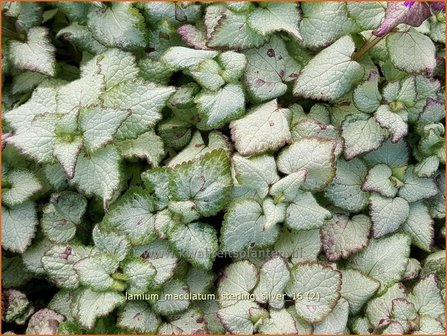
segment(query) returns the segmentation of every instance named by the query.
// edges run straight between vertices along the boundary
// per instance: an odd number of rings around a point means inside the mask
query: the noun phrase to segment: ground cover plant
[[[2,2],[2,329],[4,333],[53,334],[198,334],[445,334],[445,15],[443,2],[302,2],[298,3],[92,2]]]

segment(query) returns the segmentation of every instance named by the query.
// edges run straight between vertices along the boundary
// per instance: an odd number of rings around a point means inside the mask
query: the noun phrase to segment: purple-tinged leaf
[[[380,26],[376,30],[372,31],[375,36],[383,36],[387,34],[399,24],[404,23],[416,27],[421,25],[431,14],[430,8],[428,4],[424,2],[388,2],[385,17]]]

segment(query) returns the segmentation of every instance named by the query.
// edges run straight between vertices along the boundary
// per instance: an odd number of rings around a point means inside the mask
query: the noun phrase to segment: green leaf
[[[90,8],[90,4],[79,2],[61,2],[53,4],[62,11],[70,20],[71,21],[77,21],[81,24],[85,24],[85,23],[89,8]]]
[[[357,314],[368,300],[373,296],[380,286],[379,282],[370,277],[365,275],[358,271],[349,269],[341,270],[342,276],[343,281],[341,291],[341,296],[348,301],[350,314],[353,315]]]
[[[183,148],[191,139],[191,129],[189,126],[188,122],[181,120],[177,117],[173,117],[164,121],[160,123],[158,127],[158,131],[165,145],[177,150]]]
[[[298,23],[300,19],[300,15],[297,4],[291,3],[276,3],[266,3],[264,7],[259,7],[252,11],[248,19],[248,23],[250,27],[264,36],[279,31],[284,31],[290,33],[295,39],[302,40],[301,34],[298,29]]]
[[[426,316],[421,316],[419,330],[414,332],[416,334],[444,334],[445,332],[445,328],[442,324],[442,323],[435,319],[429,316],[425,315]]]
[[[230,149],[229,142],[228,138],[220,132],[214,131],[208,134],[208,141],[205,141],[202,136],[201,132],[196,131],[193,135],[191,140],[188,145],[173,158],[168,162],[168,167],[174,167],[178,164],[193,160],[196,160],[213,151],[213,150],[222,149],[228,154],[230,153]]]
[[[82,111],[80,114],[80,129],[83,133],[84,145],[91,151],[95,151],[103,147],[108,143],[112,141],[113,137],[117,130],[130,113],[124,110],[119,110],[108,108],[96,107],[92,107]]]
[[[419,116],[418,123],[427,124],[440,122],[445,116],[445,104],[444,104],[439,101],[428,98],[426,102],[427,102],[422,112]]]
[[[294,319],[290,313],[286,309],[274,310],[272,309],[270,312],[270,317],[266,319],[262,320],[261,324],[259,325],[258,329],[261,334],[273,334],[277,333],[282,334],[297,334],[298,330]]]
[[[23,253],[28,247],[33,239],[38,222],[35,209],[35,203],[28,201],[11,208],[2,207],[2,247],[7,250],[14,252]]]
[[[190,201],[177,201],[173,202],[168,203],[168,209],[179,219],[177,220],[183,223],[189,223],[196,220],[200,218],[200,215],[196,208],[194,202]]]
[[[149,305],[145,302],[131,302],[126,303],[120,310],[118,314],[117,326],[124,329],[128,330],[132,332],[141,333],[155,334],[161,322],[159,318],[151,309]]]
[[[206,46],[206,33],[204,27],[200,26],[200,28],[190,24],[186,24],[178,28],[177,32],[181,37],[188,47],[204,50],[210,49]]]
[[[185,201],[190,200],[194,202],[200,214],[204,216],[210,216],[215,214],[221,210],[227,203],[232,186],[232,182],[228,158],[224,150],[219,149],[206,154],[199,160],[197,159],[193,161],[184,163],[176,167],[170,185],[173,200],[180,201]]]
[[[183,280],[173,279],[166,283],[163,287],[159,295],[160,299],[151,305],[156,313],[167,316],[172,316],[172,315],[183,311],[187,309],[190,304],[190,300],[183,298],[188,296],[189,290],[187,286]],[[178,298],[175,297],[177,294]]]
[[[162,139],[152,130],[139,135],[136,139],[131,139],[123,140],[117,143],[117,147],[120,153],[124,158],[129,159],[133,158],[144,159],[150,164],[154,167],[158,167],[161,161],[165,155],[164,149],[164,145]]]
[[[266,38],[252,29],[248,23],[249,18],[247,13],[238,13],[225,9],[219,13],[221,15],[215,16],[217,14],[210,11],[208,6],[205,16],[205,22],[207,33],[207,46],[213,48],[217,48],[239,50],[261,46],[266,40]],[[215,21],[212,25],[206,18],[210,13]]]
[[[277,160],[278,170],[285,174],[289,174],[303,170],[307,171],[306,179],[303,184],[304,189],[309,190],[320,190],[329,184],[335,176],[335,157],[334,153],[335,147],[335,141],[318,138],[305,138],[297,141],[280,152]]]
[[[48,77],[40,73],[28,71],[27,72],[23,72],[13,77],[13,82],[11,88],[11,94],[21,94],[26,93],[32,91]],[[7,111],[2,111],[5,112]]]
[[[26,331],[27,334],[36,334],[40,335],[51,334],[56,334],[58,325],[64,321],[65,319],[63,315],[59,314],[52,310],[47,308],[45,308],[38,311],[32,315],[28,323]]]
[[[404,223],[402,227],[402,231],[406,233],[411,237],[413,245],[415,245],[424,250],[430,252],[433,243],[434,233],[433,224],[433,220],[430,215],[428,207],[420,201],[410,204],[409,215],[407,219]]]
[[[192,223],[185,225],[180,225],[174,228],[169,234],[169,240],[180,255],[187,260],[190,261],[193,265],[207,269],[211,269],[214,259],[218,249],[217,233],[212,226],[202,223]]]
[[[71,240],[75,236],[77,228],[81,223],[81,219],[85,212],[87,205],[87,200],[80,194],[68,191],[65,191],[59,194],[53,194],[50,200],[50,203],[44,207],[41,222],[42,228],[44,233],[49,240],[56,243],[65,243]]]
[[[45,271],[42,265],[41,259],[45,253],[49,250],[52,244],[48,239],[42,239],[38,241],[35,240],[31,246],[22,254],[23,263],[25,268],[36,275],[44,275]]]
[[[378,89],[378,79],[372,79],[374,80],[369,80],[362,83],[353,91],[353,102],[357,109],[362,112],[369,113],[375,112],[380,105],[382,97]]]
[[[119,49],[108,49],[107,51],[94,57],[86,64],[81,67],[81,73],[82,77],[88,77],[89,74],[95,73],[99,75],[106,89],[110,89],[122,82],[135,79],[139,72],[136,62],[135,56],[129,52],[126,52]],[[119,69],[116,68],[116,64],[120,65]]]
[[[303,19],[300,23],[299,29],[303,37],[305,46],[314,49],[325,47],[335,41],[340,37],[350,32],[356,27],[353,19],[348,16],[347,6],[343,3],[327,2],[315,3],[308,2],[301,4],[302,15]]]
[[[115,257],[119,262],[125,259],[130,250],[130,244],[125,236],[112,231],[107,231],[103,229],[98,225],[93,228],[92,235],[93,241],[96,248],[100,251],[111,255]]]
[[[437,42],[445,44],[445,38],[446,28],[442,21],[443,19],[445,23],[445,14],[441,12],[437,14],[439,18],[430,20],[430,31],[429,35],[431,39],[435,42]]]
[[[245,52],[247,59],[247,67],[244,76],[244,81],[249,94],[255,102],[260,102],[272,99],[283,95],[287,90],[287,83],[296,79],[301,68],[301,66],[289,55],[284,42],[280,37],[272,37],[269,42],[257,49],[251,49]],[[290,4],[282,3],[273,5],[288,5],[297,6],[294,4]]]
[[[237,84],[228,84],[215,92],[203,91],[198,95],[196,96],[195,100],[200,115],[204,118],[206,126],[212,128],[218,128],[230,121],[242,116],[245,111],[245,97],[241,85]]]
[[[77,136],[70,139],[66,139],[62,137],[57,137],[55,141],[54,148],[54,156],[59,162],[63,168],[65,175],[69,178],[73,178],[78,157],[82,147],[83,147],[83,141],[82,137]]]
[[[147,245],[138,246],[134,248],[134,255],[142,258],[146,260],[151,263],[154,268],[156,269],[156,273],[153,281],[155,287],[159,286],[164,283],[173,276],[175,269],[177,265],[178,259],[171,250],[166,240],[157,240]]]
[[[128,287],[127,286],[127,291],[132,294],[135,293],[147,293],[149,286],[154,278],[156,271],[154,267],[150,262],[143,260],[139,258],[135,258],[125,263],[122,267],[123,273],[127,278],[126,282]]]
[[[113,48],[114,47],[130,50],[141,49],[147,46],[145,26],[143,16],[135,9],[131,3],[115,3],[103,8],[92,8],[89,12],[87,21],[87,25],[94,37],[96,39],[105,46]]]
[[[276,170],[276,163],[273,157],[265,154],[248,158],[235,154],[232,158],[233,168],[236,175],[236,178],[240,184],[255,191],[258,197],[262,199],[268,195],[270,186],[279,180],[279,177]]]
[[[419,274],[421,270],[421,266],[419,261],[417,259],[411,258],[410,258],[405,272],[403,276],[403,280],[405,281],[415,279]]]
[[[320,206],[311,192],[303,192],[298,194],[296,198],[291,202],[287,208],[285,222],[288,227],[295,230],[307,230],[319,228],[323,225],[324,221],[332,217],[331,212]]]
[[[307,171],[304,169],[302,169],[290,174],[280,180],[275,182],[270,188],[270,194],[276,198],[276,197],[280,198],[285,197],[286,201],[293,202],[301,193],[300,187],[304,184],[307,177]]]
[[[251,320],[255,318],[258,319],[260,314],[267,315],[267,312],[258,306],[255,302],[247,301],[239,301],[232,306],[223,308],[218,311],[218,316],[222,323],[228,331],[234,334],[253,334],[254,330],[254,322]]]
[[[319,322],[314,325],[314,334],[341,334],[345,333],[345,329],[348,321],[349,308],[349,304],[344,298],[340,298],[337,303],[333,309],[323,321]]]
[[[345,142],[345,150],[344,152],[345,158],[349,160],[355,157],[372,151],[378,148],[383,143],[387,136],[387,131],[381,128],[379,123],[374,118],[364,114],[348,115],[342,125],[342,136]]]
[[[380,323],[379,329],[383,329],[382,333],[385,334],[404,334],[405,332],[404,328],[400,322],[388,320],[385,320],[381,325]],[[385,328],[383,327],[386,326]]]
[[[281,147],[285,144],[291,142],[291,135],[288,126],[287,116],[288,110],[280,108],[276,100],[268,102],[250,109],[246,115],[240,119],[231,122],[230,125],[232,139],[237,150],[242,155],[249,155],[277,149]]]
[[[415,307],[418,314],[423,315],[427,315],[433,318],[438,319],[442,319],[444,315],[444,304],[437,282],[435,274],[429,274],[421,279],[415,286],[411,292],[408,297],[409,301],[413,303]]]
[[[336,171],[336,175],[332,183],[328,187],[325,192],[325,196],[336,206],[349,211],[357,212],[363,209],[368,203],[369,194],[362,191],[362,186],[369,170],[363,160],[357,158],[350,161],[346,161],[342,159],[337,159]]]
[[[373,2],[347,2],[346,4],[349,17],[351,17],[362,30],[368,30],[377,28],[381,22],[384,16],[385,12],[385,4],[382,2],[375,1]]]
[[[299,75],[294,88],[294,95],[319,100],[331,101],[341,97],[345,94],[350,91],[353,85],[360,81],[364,74],[364,69],[360,64],[352,60],[351,57],[355,49],[354,43],[351,37],[346,36],[341,38],[330,46],[324,49],[313,58],[312,58]]]
[[[208,332],[214,334],[220,333],[224,333],[225,329],[222,324],[218,317],[217,312],[219,309],[218,303],[214,300],[202,300],[197,302],[197,305],[203,313],[205,321],[207,325]]]
[[[87,107],[95,103],[99,97],[104,84],[104,77],[96,75],[96,67],[84,76],[60,87],[57,93],[57,108],[55,112],[62,114],[61,119],[58,123],[59,128],[62,133],[73,133],[78,125],[77,120],[80,109]]]
[[[419,177],[415,175],[413,167],[409,167],[406,172],[403,181],[404,185],[399,189],[398,195],[403,198],[410,202],[415,202],[424,199],[432,197],[436,195],[438,191],[434,182],[432,178],[427,178]]]
[[[197,64],[190,67],[187,72],[191,77],[205,89],[212,91],[216,91],[224,85],[225,83],[224,79],[220,75],[221,69],[219,65],[216,61],[210,59],[206,59]]]
[[[388,105],[381,105],[377,110],[374,115],[375,119],[380,125],[382,127],[388,130],[391,135],[391,140],[394,144],[400,140],[408,134],[408,126],[406,122],[406,118],[404,113],[402,114],[396,113],[391,111]]]
[[[351,255],[365,248],[368,243],[368,238],[371,226],[371,221],[366,215],[356,215],[350,218],[348,216],[335,214],[331,219],[325,222],[321,229],[321,241],[327,258],[331,261],[336,261],[341,258],[346,259]]]
[[[18,69],[21,70],[38,72],[50,76],[55,76],[55,47],[50,42],[48,36],[49,33],[47,28],[41,27],[35,27],[28,30],[26,42],[12,41],[10,43],[10,57],[14,66]]]
[[[156,236],[155,223],[155,213],[156,211],[153,199],[148,192],[138,188],[131,189],[115,203],[113,205],[107,213],[104,220],[106,224],[115,230],[127,236],[131,244],[136,245],[146,244],[154,240]]]
[[[70,289],[76,289],[79,285],[79,277],[74,268],[74,264],[78,261],[92,254],[92,249],[80,246],[60,245],[55,245],[49,249],[42,258],[42,264],[50,280],[51,280],[59,287]]]
[[[400,283],[396,283],[379,296],[369,301],[366,306],[365,314],[369,321],[374,327],[378,327],[380,325],[384,322],[389,321],[391,315],[392,309],[393,300],[398,299],[405,299],[406,295],[404,286]]]
[[[304,138],[320,138],[335,141],[336,143],[334,151],[335,156],[339,156],[343,150],[343,142],[340,136],[340,132],[332,125],[328,125],[330,121],[327,121],[327,124],[315,119],[297,117],[298,120],[295,122],[292,116],[291,129],[292,138],[294,142],[298,141]],[[313,110],[318,112],[318,107]],[[307,116],[311,116],[311,112]],[[321,116],[314,116],[318,118]],[[322,115],[320,119],[324,118]],[[320,111],[325,111],[321,109]]]
[[[250,247],[260,247],[272,244],[274,243],[279,233],[279,228],[275,225],[267,229],[265,228],[267,215],[263,213],[263,209],[258,202],[251,200],[241,200],[230,204],[225,215],[223,226],[221,232],[221,241],[223,250],[229,252],[238,252]]]
[[[264,228],[268,230],[273,227],[278,223],[285,221],[286,209],[287,205],[284,203],[277,203],[271,198],[267,198],[263,200],[262,205],[263,211],[266,215],[265,221]]]
[[[139,74],[143,79],[162,85],[167,85],[174,71],[170,66],[159,60],[155,60],[149,57],[142,57],[138,62],[138,67],[141,69]]]
[[[236,83],[242,76],[246,68],[247,64],[247,57],[243,54],[232,51],[226,51],[218,55],[216,59],[222,68],[221,75],[224,80],[228,83]]]
[[[387,84],[383,89],[383,97],[387,103],[390,103],[390,107],[394,105],[395,107],[399,107],[400,103],[407,107],[412,107],[415,105],[417,92],[416,91],[416,86],[415,77],[409,77],[400,81],[393,81]]]
[[[193,3],[178,4],[173,2],[152,2],[150,3],[142,3],[138,4],[138,8],[142,9],[147,14],[149,21],[153,24],[158,23],[165,20],[171,24],[177,26],[183,22],[193,22],[197,20],[199,16],[200,12],[200,5]]]
[[[405,222],[409,215],[410,207],[407,201],[401,197],[391,198],[386,198],[376,194],[371,194],[369,204],[370,214],[373,225],[372,226],[373,238],[379,238],[385,235],[396,231]]]
[[[393,182],[390,178],[392,177],[392,170],[387,165],[383,164],[377,164],[369,170],[368,174],[362,187],[362,190],[365,191],[375,192],[385,197],[395,197],[398,190]]]
[[[391,318],[401,324],[405,332],[407,332],[414,328],[414,325],[418,317],[414,305],[406,299],[398,298],[392,301],[392,311]],[[389,326],[388,328],[385,330],[388,330]]]
[[[320,234],[320,230],[317,229],[313,230],[308,230],[292,231],[286,228],[284,228],[278,238],[274,246],[274,250],[278,252],[278,253],[285,258],[289,258],[293,265],[304,261],[315,261],[320,253],[321,247]]]
[[[206,271],[202,269],[193,267],[194,268],[190,268],[186,277],[187,284],[191,293],[206,293],[210,290],[213,285],[214,280],[215,276],[212,271]]]
[[[30,171],[26,170],[14,170],[3,175],[3,181],[8,183],[9,188],[3,187],[2,190],[2,199],[3,203],[9,206],[13,206],[21,204],[27,200],[32,196],[41,190],[43,187],[41,183],[37,177]]]
[[[290,278],[289,270],[286,262],[283,258],[278,256],[279,257],[272,257],[266,260],[262,265],[259,272],[259,281],[253,291],[257,301],[261,303],[268,303],[270,307],[277,309],[282,309],[284,306],[283,291]]]
[[[25,294],[17,290],[11,289],[2,292],[3,307],[2,320],[7,323],[11,323],[25,313],[30,307],[30,302]]]
[[[8,143],[15,147],[25,155],[39,162],[44,163],[44,162],[48,163],[53,161],[53,151],[55,140],[55,118],[51,115],[46,115],[44,116],[37,116],[27,125],[23,125],[23,128],[18,129],[8,140]]]
[[[353,317],[350,323],[350,330],[355,333],[360,334],[370,334],[373,328],[373,326],[371,325],[366,317],[358,316],[354,317]]]
[[[76,224],[80,224],[81,219],[84,214],[87,207],[87,201],[84,196],[81,195],[74,192],[66,191],[57,194],[53,194],[49,202],[55,205],[55,210],[59,212],[66,219]]]
[[[81,152],[76,165],[75,174],[73,178],[73,183],[77,185],[79,189],[83,191],[87,195],[91,195],[95,194],[103,199],[104,207],[106,207],[112,198],[115,191],[119,188],[121,176],[119,169],[119,164],[120,158],[116,149],[113,145],[109,145],[87,156],[87,155]]]
[[[74,307],[74,314],[81,325],[87,329],[92,329],[94,326],[97,318],[108,315],[111,312],[117,307],[125,303],[125,298],[121,294],[114,292],[105,292],[99,293],[86,288],[81,290],[81,291]]]
[[[258,281],[258,269],[250,262],[246,260],[231,263],[224,271],[224,275],[219,281],[217,293],[220,298],[219,305],[224,308],[226,307],[230,307],[240,301],[245,301],[242,297],[250,293],[256,285]],[[239,299],[237,296],[239,293]]]
[[[406,166],[408,162],[409,154],[408,148],[406,142],[402,140],[394,144],[389,140],[387,140],[377,149],[365,155],[365,159],[370,165],[383,164],[387,165],[390,168],[395,168],[399,167]]]
[[[422,73],[424,72],[431,73],[436,65],[435,54],[435,47],[430,38],[418,32],[414,29],[409,29],[408,31],[400,32],[392,32],[387,36],[386,43],[390,56],[391,62],[399,69],[408,73]]]
[[[295,308],[298,316],[309,322],[314,323],[322,321],[333,309],[340,297],[341,282],[341,273],[331,267],[318,262],[308,262],[295,265],[291,272],[291,279],[286,288],[286,294],[292,297],[296,297],[295,304]],[[312,299],[312,296],[319,297],[319,300]]]
[[[445,155],[444,133],[444,126],[440,123],[425,126],[422,132],[423,134],[420,140],[418,145],[419,155],[429,156],[432,155],[436,155],[442,164],[445,162]]]
[[[362,251],[354,255],[348,264],[353,268],[358,270],[380,282],[380,287],[379,294],[384,292],[385,289],[399,280],[404,273],[408,262],[408,258],[410,250],[410,241],[409,237],[403,234],[394,234],[387,237],[379,239],[371,239],[367,247]]]
[[[156,200],[155,207],[159,210],[167,207],[169,200],[169,182],[171,177],[172,171],[168,168],[162,167],[160,168],[151,169],[146,171],[141,174],[141,178],[147,190],[149,190],[154,196]]]
[[[144,133],[154,126],[161,118],[161,111],[169,98],[175,90],[173,87],[156,86],[155,84],[139,80],[133,81],[122,82],[106,92],[103,96],[104,102],[104,106],[114,109],[130,111],[130,115],[119,128],[117,134],[117,139],[124,139],[135,138],[140,134]]]
[[[73,44],[79,48],[87,51],[93,54],[99,54],[104,52],[107,48],[96,40],[93,36],[91,31],[85,26],[78,24],[78,22],[74,22],[71,24],[58,31],[56,37],[61,38]]]
[[[429,199],[430,213],[434,218],[445,218],[445,204],[446,206],[445,198],[446,200],[445,193],[445,171],[441,170],[434,178],[437,187],[438,193],[435,197]]]
[[[182,334],[207,333],[207,327],[205,319],[203,317],[203,313],[197,309],[192,308],[181,314],[175,315],[170,317],[168,322],[164,322],[159,328],[157,332],[160,334]]]
[[[90,288],[95,291],[104,291],[111,290],[114,283],[114,280],[111,275],[117,270],[119,263],[114,257],[104,254],[100,254],[82,259],[74,263],[74,270],[78,273],[80,282],[83,285]]]
[[[205,50],[198,50],[182,47],[171,47],[165,52],[161,58],[161,60],[171,67],[178,70],[190,68],[200,63],[205,60],[215,58],[219,53],[215,51]]]
[[[23,263],[22,256],[18,255],[10,258],[3,256],[2,259],[2,286],[5,288],[16,288],[21,286],[27,283],[33,276],[33,274],[26,270]]]
[[[35,26],[41,24],[42,20],[42,12],[43,12],[41,4],[35,3],[8,2],[3,5],[4,16],[11,17],[16,19],[15,26],[18,30],[22,30],[26,31]]]

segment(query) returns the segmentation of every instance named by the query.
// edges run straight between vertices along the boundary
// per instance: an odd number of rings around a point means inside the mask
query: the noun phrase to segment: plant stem
[[[355,61],[357,61],[361,59],[369,50],[370,49],[379,43],[386,35],[382,36],[379,37],[375,36],[374,37],[374,38],[369,40],[355,53],[354,54],[352,58]]]
[[[9,29],[5,27],[2,27],[2,35],[11,39],[22,41],[24,41],[24,37],[20,34]]]

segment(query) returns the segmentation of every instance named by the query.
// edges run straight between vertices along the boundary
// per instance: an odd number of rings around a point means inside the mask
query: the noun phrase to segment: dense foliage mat
[[[445,24],[444,3],[405,2],[198,3],[188,2],[75,2],[4,2],[2,36],[2,241],[3,331],[37,334],[71,333],[220,334],[398,333],[445,334]]]

